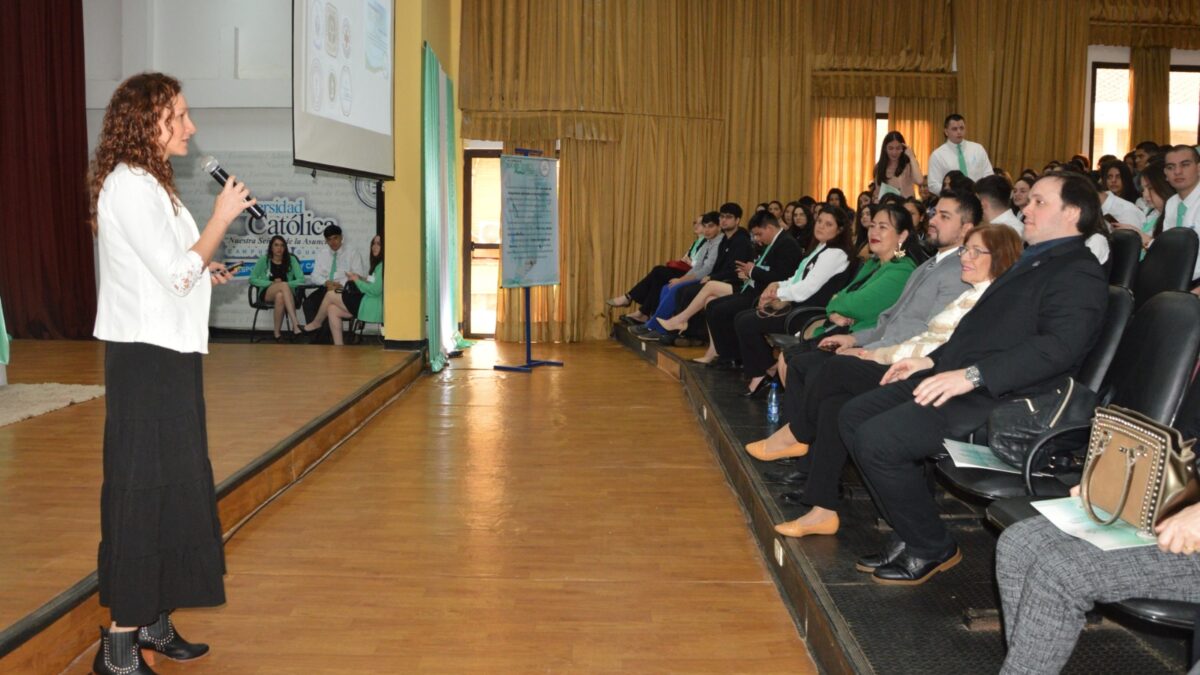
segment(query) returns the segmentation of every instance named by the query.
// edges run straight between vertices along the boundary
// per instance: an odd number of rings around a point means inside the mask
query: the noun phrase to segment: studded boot
[[[169,612],[161,612],[155,622],[139,628],[137,635],[137,642],[143,650],[152,650],[174,661],[188,661],[201,657],[209,651],[208,644],[189,643],[178,634],[171,620]]]
[[[96,675],[156,675],[149,665],[142,660],[135,631],[111,632],[101,627],[101,643],[92,665],[92,672]]]

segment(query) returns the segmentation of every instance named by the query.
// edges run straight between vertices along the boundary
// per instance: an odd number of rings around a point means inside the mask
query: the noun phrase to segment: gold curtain
[[[811,103],[811,55],[805,37],[812,21],[812,3],[789,0],[755,0],[750,2],[724,4],[718,19],[723,26],[715,51],[727,51],[727,88],[719,94],[727,127],[725,159],[714,168],[725,173],[722,180],[729,201],[739,202],[744,207],[773,199],[785,201],[800,197],[809,179],[808,162]]]
[[[943,123],[946,116],[954,111],[954,100],[944,98],[921,98],[895,97],[890,100],[889,117],[889,129],[901,132],[920,164],[923,176],[928,169],[928,159],[932,152],[944,142]]]
[[[959,112],[966,118],[968,138],[984,144],[994,165],[1006,167],[1039,166],[1050,160],[1068,157],[1080,151],[1083,136],[1089,5],[1078,0],[955,0],[953,7],[957,50]]]
[[[839,98],[818,97],[814,102],[814,120],[812,136],[812,160],[816,178],[810,187],[811,194],[819,200],[823,199],[827,191],[834,187],[841,188],[852,206],[857,194],[866,189],[870,181],[870,173],[877,159],[874,155],[875,106],[873,97]]]
[[[954,46],[950,0],[817,0],[813,12],[816,22],[813,27],[814,70],[901,71],[950,72]]]
[[[1170,136],[1169,102],[1170,66],[1170,47],[1134,47],[1131,51],[1129,96],[1130,100],[1130,136],[1131,144],[1147,140],[1163,143],[1169,142]]]
[[[1179,49],[1200,49],[1200,0],[1091,0],[1090,44],[1098,44],[1137,47],[1173,47]]]

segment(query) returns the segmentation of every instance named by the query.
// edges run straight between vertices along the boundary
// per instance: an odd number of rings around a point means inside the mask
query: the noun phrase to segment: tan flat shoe
[[[837,533],[840,523],[838,516],[834,513],[831,518],[816,524],[810,525],[799,524],[801,519],[792,520],[775,526],[775,531],[785,536],[797,538],[813,535],[833,535]]]
[[[809,447],[807,443],[796,443],[787,447],[782,450],[773,452],[766,449],[766,440],[748,443],[745,450],[753,457],[762,461],[774,461],[779,459],[804,456],[808,453]]]

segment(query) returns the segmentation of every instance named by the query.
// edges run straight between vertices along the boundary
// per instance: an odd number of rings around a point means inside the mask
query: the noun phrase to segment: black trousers
[[[773,348],[766,340],[765,336],[772,333],[781,333],[785,330],[786,315],[772,316],[764,318],[759,316],[755,307],[738,313],[734,319],[734,328],[743,362],[743,370],[745,375],[752,378],[765,375],[767,370],[774,364]]]
[[[642,314],[653,315],[658,306],[662,288],[667,285],[669,281],[684,275],[683,271],[663,265],[656,266],[628,291],[627,295],[633,301],[639,303]]]
[[[798,441],[809,443],[809,475],[804,489],[805,503],[835,510],[839,503],[837,489],[848,454],[839,426],[839,415],[845,404],[858,395],[878,388],[880,379],[889,367],[850,356],[834,356],[825,359],[812,371],[803,392],[801,408],[803,413],[799,419],[788,418],[789,427]]]
[[[742,360],[735,324],[735,317],[744,310],[751,309],[756,305],[758,294],[752,291],[740,293],[736,289],[732,295],[714,299],[706,307],[706,322],[715,348],[719,357],[734,360]]]
[[[787,422],[794,436],[801,442],[811,442],[811,438],[801,438],[798,434],[799,427],[805,418],[805,410],[804,405],[806,386],[811,376],[828,360],[834,357],[832,352],[814,350],[806,352],[794,352],[790,355],[786,354],[787,374],[784,384],[785,390],[781,407],[781,420]]]
[[[954,542],[939,516],[938,509],[925,474],[925,459],[941,451],[943,439],[949,436],[950,423],[943,409],[918,405],[913,400],[913,391],[923,378],[914,378],[880,387],[851,399],[842,409],[839,420],[842,437],[865,480],[877,507],[913,556],[931,558],[945,553]]]
[[[312,322],[319,310],[322,301],[327,291],[324,285],[310,290],[304,300],[302,307],[306,318],[306,322]]]

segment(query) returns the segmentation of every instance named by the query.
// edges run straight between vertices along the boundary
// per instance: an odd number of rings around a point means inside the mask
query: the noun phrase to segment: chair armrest
[[[786,316],[784,323],[784,332],[794,335],[801,332],[814,316],[825,317],[826,311],[824,307],[816,306],[803,306],[792,309]],[[800,326],[800,328],[795,328],[795,326]]]
[[[1091,421],[1084,423],[1079,423],[1058,427],[1047,431],[1038,438],[1026,459],[1023,471],[1023,475],[1027,494],[1031,496],[1039,496],[1034,486],[1033,475],[1036,470],[1044,462],[1051,447],[1050,442],[1067,434],[1091,429]]]

